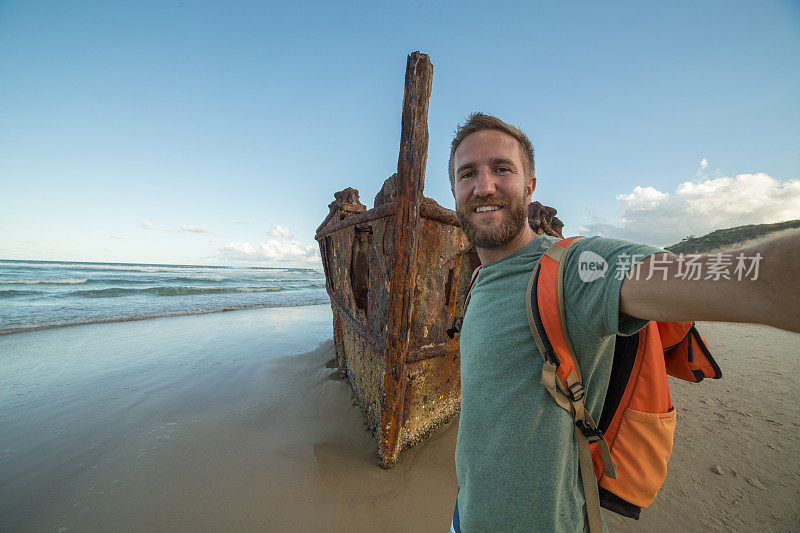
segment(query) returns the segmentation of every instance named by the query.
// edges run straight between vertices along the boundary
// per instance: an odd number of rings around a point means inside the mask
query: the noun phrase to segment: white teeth
[[[485,212],[492,211],[500,209],[500,207],[496,206],[483,206],[476,208],[476,212]]]

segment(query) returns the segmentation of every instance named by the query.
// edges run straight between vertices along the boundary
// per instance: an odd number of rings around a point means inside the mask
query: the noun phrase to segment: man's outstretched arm
[[[640,263],[640,267],[632,269],[623,282],[620,293],[620,311],[630,316],[650,320],[673,321],[697,320],[760,323],[800,333],[800,230],[791,233],[756,245],[731,252],[698,256],[677,255],[664,253],[651,256]]]

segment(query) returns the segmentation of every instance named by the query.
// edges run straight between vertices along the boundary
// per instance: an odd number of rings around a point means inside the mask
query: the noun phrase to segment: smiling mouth
[[[479,213],[496,211],[497,210],[501,209],[501,206],[480,206],[475,209],[475,212]]]

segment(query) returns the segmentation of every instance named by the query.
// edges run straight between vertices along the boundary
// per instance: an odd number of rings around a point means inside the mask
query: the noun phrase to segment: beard
[[[527,208],[524,195],[505,201],[500,200],[492,195],[478,199],[473,199],[464,206],[457,207],[456,214],[461,228],[469,242],[477,248],[498,248],[504,246],[521,233],[527,220]],[[498,227],[479,225],[471,223],[470,217],[476,207],[487,203],[503,207],[507,212]]]

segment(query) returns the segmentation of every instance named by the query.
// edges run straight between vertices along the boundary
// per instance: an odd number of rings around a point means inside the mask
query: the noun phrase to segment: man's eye
[[[469,171],[462,173],[459,179],[465,179],[470,177],[475,173],[471,171]]]
[[[501,173],[505,173],[510,172],[510,169],[506,167],[498,167],[496,170],[496,172]]]

